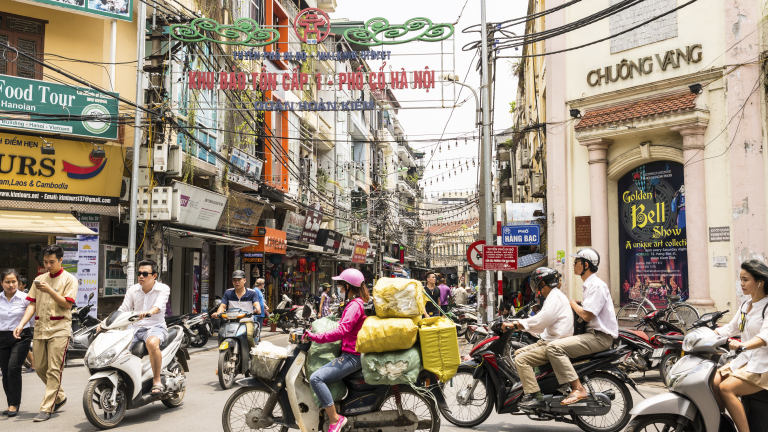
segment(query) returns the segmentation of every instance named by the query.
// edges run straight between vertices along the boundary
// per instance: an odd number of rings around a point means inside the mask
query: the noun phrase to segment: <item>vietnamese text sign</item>
[[[583,216],[579,217],[575,217],[575,229],[576,245],[577,247],[586,246],[591,246],[591,216]]]
[[[300,241],[313,244],[315,243],[322,219],[322,207],[320,203],[316,203],[309,206],[303,230],[300,239]]]
[[[353,254],[355,247],[355,241],[351,237],[343,236],[340,248],[338,254],[344,257],[349,258]]]
[[[511,225],[502,227],[502,245],[539,245],[540,241],[540,227],[537,225]]]
[[[709,227],[709,242],[726,242],[730,241],[730,228],[727,226],[723,227]]]
[[[286,233],[286,240],[298,240],[300,239],[306,217],[292,211],[287,211],[286,213],[285,220],[283,225],[283,229]]]
[[[246,236],[254,235],[258,223],[265,205],[265,203],[242,193],[230,190],[226,205],[222,212],[222,215],[217,226],[217,230],[231,234]]]
[[[184,225],[195,227],[199,227],[212,230],[216,229],[227,201],[227,197],[213,192],[184,183],[177,181],[173,183],[173,188],[179,191],[180,203],[180,211],[178,223]]]
[[[352,257],[351,261],[354,263],[358,263],[365,264],[365,259],[369,245],[369,242],[357,241],[355,247]]]
[[[117,122],[118,110],[118,100],[87,88],[61,84],[45,81],[2,75],[0,79],[0,127],[38,132],[79,136],[109,140],[117,140],[118,130]],[[74,116],[76,120],[69,120],[58,118],[53,119],[41,115]]]
[[[111,18],[126,21],[132,21],[133,9],[133,0],[36,0],[22,0],[25,2],[29,2],[37,4],[43,4],[51,7],[63,9],[82,14],[87,14],[96,15],[106,18]]]
[[[46,140],[54,145],[56,155],[42,155],[41,150],[43,143],[42,138],[12,134],[0,133],[0,199],[19,201],[30,201],[77,204],[118,205],[123,171],[123,148],[109,145],[102,146],[106,157],[98,158],[93,155],[94,145],[87,143],[51,138]]]
[[[485,245],[483,248],[483,270],[488,271],[515,271],[518,269],[517,262],[517,254],[518,250],[516,246],[493,246]]]

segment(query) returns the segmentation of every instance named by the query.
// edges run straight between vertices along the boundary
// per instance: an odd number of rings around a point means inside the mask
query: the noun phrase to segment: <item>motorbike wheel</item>
[[[460,427],[473,427],[483,423],[489,417],[493,411],[495,396],[492,389],[487,388],[484,380],[479,380],[470,400],[467,400],[468,392],[474,384],[473,369],[466,366],[460,366],[456,375],[441,387],[443,391],[450,412],[441,410],[441,414],[451,423]]]
[[[603,372],[595,372],[589,376],[593,391],[597,393],[610,389],[614,391],[615,397],[611,402],[611,409],[608,414],[600,416],[573,416],[576,425],[586,432],[617,432],[623,429],[629,421],[631,417],[630,412],[633,406],[633,401],[627,385],[619,378],[611,373]]]
[[[688,330],[693,324],[697,320],[700,318],[698,311],[692,306],[685,304],[679,304],[667,309],[665,320],[678,327],[682,330],[684,334],[687,334]]]
[[[636,417],[630,422],[625,431],[626,432],[654,432],[661,431],[688,432],[692,430],[691,426],[681,430],[678,421],[678,417],[674,415],[642,415]]]
[[[471,330],[468,327],[464,334],[465,339],[467,343],[472,343],[473,341],[473,337],[475,333],[475,331]]]
[[[225,391],[233,386],[237,375],[237,365],[235,359],[233,359],[233,353],[231,349],[228,349],[220,352],[218,362],[218,378],[221,386]]]
[[[663,382],[665,386],[668,384],[669,373],[674,366],[677,361],[681,358],[678,352],[673,352],[664,356],[661,361],[658,367]]]
[[[464,335],[467,332],[468,328],[468,323],[466,322],[462,322],[461,325],[460,329],[457,331],[457,335],[460,337]]]
[[[183,349],[189,348],[189,347],[191,343],[191,339],[188,333],[185,331],[183,335],[182,341],[181,344],[181,348],[185,348]]]
[[[256,430],[255,425],[259,418],[262,414],[264,406],[271,394],[263,390],[251,387],[245,387],[237,390],[230,396],[225,405],[222,415],[222,424],[224,432],[229,432],[245,430]],[[282,420],[283,416],[283,408],[278,400],[270,416],[276,421]],[[287,432],[289,427],[275,424],[271,427],[260,430],[264,430]],[[257,421],[252,421],[255,416]]]
[[[91,424],[100,429],[110,429],[116,427],[123,419],[125,415],[127,407],[127,397],[125,386],[121,384],[117,386],[116,406],[112,406],[110,402],[112,393],[114,387],[111,381],[107,377],[95,380],[89,381],[83,395],[83,406],[86,416]]]
[[[181,405],[182,402],[185,395],[186,390],[176,393],[175,396],[167,399],[162,399],[161,402],[168,408],[175,408]],[[181,374],[179,375],[185,376],[185,372],[179,363],[174,360],[174,362],[168,369],[172,374],[176,375]]]
[[[430,398],[426,398],[414,390],[406,388],[400,388],[401,409],[414,412],[418,419],[417,431],[439,432],[440,428],[440,417],[434,401]],[[384,411],[398,411],[396,395],[391,392],[373,412]]]
[[[620,326],[629,327],[633,327],[639,323],[641,319],[645,317],[648,313],[645,307],[638,303],[630,303],[621,307],[617,313],[617,320]]]
[[[209,339],[209,337],[207,333],[201,329],[198,334],[197,337],[190,342],[191,347],[198,348],[202,347],[206,345]]]

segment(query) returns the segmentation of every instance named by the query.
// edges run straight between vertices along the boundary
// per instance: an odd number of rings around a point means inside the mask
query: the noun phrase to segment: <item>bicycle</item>
[[[700,318],[699,312],[694,307],[684,303],[679,295],[672,296],[666,294],[666,314],[664,320],[680,328],[685,332]],[[644,306],[647,304],[650,310],[658,310],[648,297],[648,286],[638,292],[634,297],[631,302],[621,307],[617,313],[617,321],[627,321],[633,326],[637,324],[648,314],[648,309]]]

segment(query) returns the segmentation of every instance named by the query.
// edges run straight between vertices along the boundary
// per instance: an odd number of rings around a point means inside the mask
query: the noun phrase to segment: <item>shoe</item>
[[[59,403],[55,403],[54,406],[53,412],[55,413],[59,411],[61,407],[63,407],[67,402],[67,398],[64,399],[64,400]]]
[[[8,415],[10,411],[8,410],[6,410],[2,412],[1,415]]]
[[[51,414],[47,412],[41,412],[32,420],[35,422],[41,422],[49,420],[51,416]]]
[[[7,411],[7,417],[16,417],[14,416],[18,415],[19,410],[18,407],[16,411]]]
[[[339,420],[338,422],[334,424],[330,424],[329,427],[328,432],[341,432],[344,427],[347,423],[347,418],[343,416],[339,415]]]
[[[526,400],[524,396],[522,401],[518,403],[518,407],[522,410],[529,411],[533,411],[545,408],[546,406],[545,401],[537,399],[531,395],[525,395],[531,397]]]

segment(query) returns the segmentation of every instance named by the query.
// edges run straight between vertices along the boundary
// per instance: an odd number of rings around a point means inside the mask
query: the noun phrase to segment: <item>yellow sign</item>
[[[11,134],[0,134],[0,199],[12,200],[104,205],[118,205],[124,166],[123,148],[117,146],[103,145],[104,157],[94,154],[94,143],[50,138],[45,140],[53,144],[54,154],[42,154],[43,143],[42,138]]]

